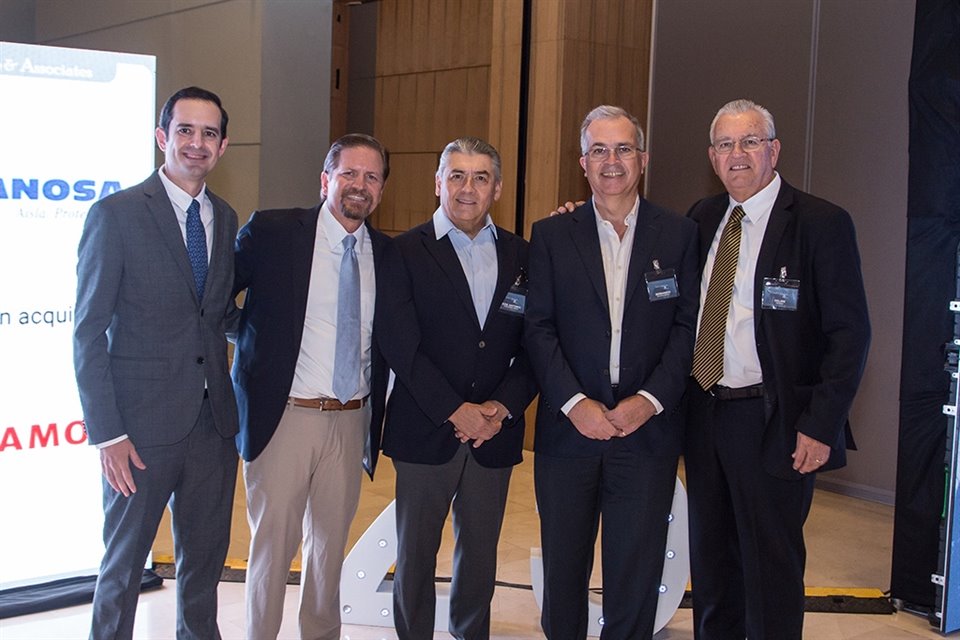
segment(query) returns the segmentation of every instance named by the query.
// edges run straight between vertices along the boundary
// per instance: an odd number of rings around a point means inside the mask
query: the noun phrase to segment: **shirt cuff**
[[[654,406],[656,410],[655,415],[658,415],[663,412],[664,409],[662,405],[655,396],[644,390],[637,391],[637,393],[648,399]]]
[[[574,406],[581,400],[582,400],[588,397],[582,393],[577,393],[566,402],[561,408],[561,410],[564,415],[568,415]]]
[[[124,434],[124,435],[118,437],[104,442],[94,444],[95,448],[99,450],[128,439],[128,435]]]

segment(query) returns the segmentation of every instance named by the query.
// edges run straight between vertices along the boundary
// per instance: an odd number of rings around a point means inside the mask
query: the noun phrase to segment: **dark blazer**
[[[528,265],[528,245],[522,238],[497,227],[498,280],[483,330],[478,321],[466,277],[448,236],[437,241],[432,220],[394,238],[384,257],[383,285],[377,299],[375,326],[381,349],[397,378],[387,408],[383,442],[384,453],[398,461],[437,465],[451,460],[460,443],[446,419],[464,402],[500,401],[512,415],[495,437],[471,451],[478,463],[487,467],[505,467],[521,462],[524,425],[523,412],[537,391],[521,344],[524,319],[499,311],[507,292]]]
[[[766,229],[754,277],[754,312],[756,344],[767,394],[767,421],[763,444],[763,465],[770,474],[787,479],[801,477],[792,467],[791,453],[795,450],[798,431],[831,446],[831,455],[822,470],[838,469],[846,464],[845,448],[853,442],[847,417],[863,372],[870,339],[870,327],[854,227],[849,213],[833,204],[800,191],[783,181]],[[689,216],[700,224],[700,269],[730,201],[726,193],[699,201],[690,209]],[[761,299],[764,277],[778,277],[785,266],[788,278],[800,280],[798,307],[796,311],[762,310]]]
[[[96,444],[127,434],[136,448],[172,444],[184,439],[196,423],[204,397],[205,382],[216,429],[225,438],[237,433],[237,410],[227,368],[226,318],[233,310],[233,261],[230,249],[238,228],[234,209],[207,189],[214,211],[214,229],[204,299],[199,302],[191,265],[178,221],[159,175],[155,171],[145,182],[98,200],[88,212],[79,246],[77,303],[75,308],[74,363],[89,442]]]
[[[309,209],[286,209],[255,212],[236,238],[235,252],[236,274],[234,294],[247,290],[240,320],[232,374],[240,413],[240,430],[237,443],[241,458],[251,462],[263,451],[276,430],[288,399],[294,376],[303,332],[316,232],[321,204]],[[371,392],[372,416],[363,464],[371,478],[377,463],[388,371],[374,339],[372,350]],[[389,238],[366,224],[373,246],[378,294],[382,275],[381,258]]]
[[[559,457],[581,457],[599,455],[614,442],[589,439],[579,433],[560,408],[578,392],[613,408],[620,400],[643,389],[657,398],[665,410],[622,441],[634,451],[654,455],[679,455],[682,431],[678,409],[690,373],[699,295],[696,226],[689,220],[641,199],[627,280],[623,313],[619,386],[613,392],[609,369],[611,326],[602,259],[592,199],[572,213],[535,222],[531,239],[530,290],[526,320],[526,347],[542,390],[537,415],[535,451]],[[680,296],[652,302],[648,295],[644,274],[653,271],[655,259],[662,270],[675,269]]]

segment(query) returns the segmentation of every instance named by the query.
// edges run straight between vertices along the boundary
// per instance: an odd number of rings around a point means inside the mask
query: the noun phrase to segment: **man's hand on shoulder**
[[[568,201],[561,205],[555,210],[549,213],[550,218],[551,217],[568,213],[572,213],[578,206],[582,206],[586,201],[581,200],[576,202]]]
[[[145,470],[146,466],[140,458],[132,442],[128,438],[99,450],[103,475],[113,489],[127,497],[136,492],[136,486],[130,464],[131,463],[140,470]]]
[[[607,409],[598,401],[588,398],[584,398],[578,402],[569,412],[567,416],[580,433],[586,437],[592,439],[607,440],[620,435],[617,427],[609,421],[605,414]]]

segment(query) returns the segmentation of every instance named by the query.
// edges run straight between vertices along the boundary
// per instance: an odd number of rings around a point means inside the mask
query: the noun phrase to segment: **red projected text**
[[[50,423],[46,425],[34,424],[29,427],[18,428],[10,426],[4,429],[0,441],[0,452],[53,447],[64,445],[78,445],[87,443],[87,434],[82,420],[75,420],[62,426],[55,423]]]

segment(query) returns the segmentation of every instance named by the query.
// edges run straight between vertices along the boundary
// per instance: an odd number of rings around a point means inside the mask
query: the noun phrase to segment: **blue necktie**
[[[333,384],[334,396],[343,403],[351,401],[359,386],[360,370],[360,279],[358,259],[355,250],[356,238],[348,233],[343,240],[344,252],[341,262],[339,278],[336,341]]]
[[[200,216],[200,205],[197,200],[192,200],[187,210],[186,231],[186,243],[188,256],[193,270],[198,299],[202,301],[208,269],[207,258],[207,246],[204,228]]]

